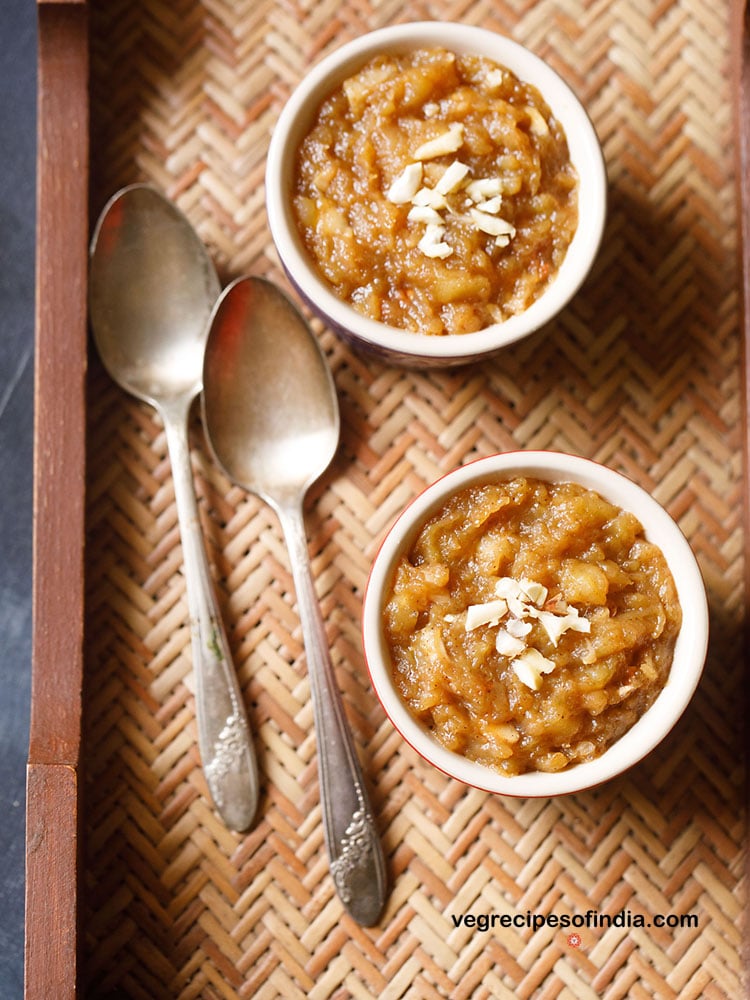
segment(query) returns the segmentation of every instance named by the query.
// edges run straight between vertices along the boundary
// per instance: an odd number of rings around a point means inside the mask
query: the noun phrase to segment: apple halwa
[[[434,48],[376,57],[334,91],[323,104],[298,153],[292,200],[298,229],[322,276],[340,298],[368,317],[404,329],[432,335],[470,333],[524,311],[546,289],[559,269],[578,225],[577,176],[570,160],[565,134],[537,89],[487,58]]]
[[[555,771],[595,758],[626,732],[652,704],[667,680],[682,616],[674,582],[661,550],[645,538],[639,519],[578,484],[517,478],[468,487],[453,497],[423,525],[409,551],[399,561],[385,605],[385,629],[397,690],[416,718],[447,748],[508,775],[532,771]]]

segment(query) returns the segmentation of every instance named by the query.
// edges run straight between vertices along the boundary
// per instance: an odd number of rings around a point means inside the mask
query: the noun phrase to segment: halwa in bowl
[[[314,311],[345,339],[388,360],[422,366],[459,364],[487,355],[541,328],[567,304],[588,275],[600,244],[606,212],[606,175],[600,146],[588,115],[567,84],[543,60],[507,37],[476,27],[439,21],[392,26],[364,35],[329,54],[304,78],[283,109],[271,139],[266,172],[267,209],[271,233],[288,278]]]
[[[596,785],[628,769],[653,749],[678,721],[699,683],[707,649],[708,617],[705,591],[694,555],[675,522],[649,494],[621,474],[588,460],[551,451],[501,454],[473,462],[441,478],[412,502],[388,533],[374,561],[367,586],[363,612],[363,643],[372,683],[390,720],[409,744],[442,772],[490,792],[526,797],[566,794]]]

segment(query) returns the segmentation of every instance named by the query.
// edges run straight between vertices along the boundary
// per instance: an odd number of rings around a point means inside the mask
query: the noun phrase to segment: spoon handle
[[[176,506],[181,537],[191,632],[199,747],[206,780],[217,811],[230,829],[243,832],[252,824],[258,801],[258,776],[256,760],[243,701],[222,622],[217,606],[201,529],[190,461],[188,434],[188,412],[177,407],[161,409],[173,474]]]
[[[315,591],[301,505],[276,506],[289,549],[310,678],[317,743],[318,764],[324,833],[333,880],[339,896],[346,909],[359,923],[369,926],[376,922],[384,905],[386,890],[385,864],[381,845],[353,740],[345,715],[331,660],[320,607]]]

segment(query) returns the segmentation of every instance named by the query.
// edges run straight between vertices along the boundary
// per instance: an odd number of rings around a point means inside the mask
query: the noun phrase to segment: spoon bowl
[[[230,478],[271,501],[273,496],[304,493],[329,465],[338,445],[340,421],[335,387],[330,371],[304,321],[300,322],[288,299],[269,282],[256,278],[238,280],[217,303],[204,363],[203,408],[209,441],[220,464],[230,472]]]
[[[134,185],[118,193],[104,209],[94,235],[90,272],[90,302],[93,331],[100,357],[111,376],[128,392],[156,406],[163,399],[189,395],[191,399],[200,391],[202,363],[208,317],[220,290],[215,269],[188,220],[168,201],[151,187]],[[179,294],[168,294],[174,288]]]
[[[147,185],[133,185],[118,192],[103,209],[92,238],[89,283],[89,310],[93,336],[105,369],[122,388],[155,407],[163,420],[173,472],[176,504],[182,543],[191,630],[199,740],[204,773],[214,803],[230,829],[246,830],[255,816],[258,797],[257,768],[245,710],[216,602],[201,532],[190,462],[188,423],[190,408],[201,388],[203,356],[210,314],[220,289],[214,266],[189,222],[173,204]]]
[[[306,652],[316,731],[324,834],[335,887],[344,906],[357,921],[368,926],[376,922],[386,897],[384,860],[355,747],[348,727],[329,652],[326,634],[313,580],[303,518],[303,502],[308,487],[326,470],[335,452],[339,435],[339,415],[335,385],[324,356],[303,317],[279,288],[262,278],[241,278],[226,289],[214,310],[204,361],[203,415],[206,433],[216,458],[230,479],[264,499],[277,513],[288,546]]]

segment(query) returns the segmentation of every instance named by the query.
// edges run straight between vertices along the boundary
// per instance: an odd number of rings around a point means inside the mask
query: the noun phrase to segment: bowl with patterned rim
[[[405,508],[387,533],[373,561],[364,596],[362,627],[364,655],[373,687],[391,723],[417,753],[447,775],[482,790],[517,797],[543,797],[574,792],[601,784],[627,770],[651,752],[677,723],[692,698],[702,674],[708,642],[708,609],[705,589],[697,561],[685,537],[670,515],[648,492],[622,474],[595,462],[563,453],[531,451],[492,455],[454,470],[430,485]],[[599,755],[554,772],[534,770],[507,775],[496,768],[473,760],[439,742],[405,702],[394,676],[393,658],[386,630],[386,608],[399,561],[409,552],[421,527],[458,492],[476,485],[507,482],[521,477],[548,483],[576,483],[638,519],[646,541],[659,546],[673,580],[682,615],[666,682],[650,705],[630,728]],[[542,683],[537,694],[543,698],[545,689]]]
[[[536,54],[504,35],[474,26],[436,21],[396,25],[370,32],[330,52],[306,74],[287,101],[272,132],[266,171],[266,200],[270,230],[283,268],[300,297],[329,327],[354,346],[385,361],[417,367],[447,366],[467,363],[490,355],[547,325],[570,302],[588,276],[599,249],[606,217],[607,179],[601,147],[587,111],[562,77]],[[378,260],[374,279],[355,276],[350,283],[353,289],[348,299],[323,273],[303,237],[294,195],[299,151],[324,101],[371,60],[440,46],[458,56],[475,56],[489,60],[538,92],[563,131],[577,183],[577,225],[554,277],[534,300],[513,314],[478,328],[434,335],[418,318],[409,330],[382,316],[387,297],[401,296],[414,301],[439,300],[440,306],[427,302],[428,315],[461,315],[446,289],[464,263],[447,259],[435,263],[438,287],[409,288],[412,272],[406,272],[404,292],[391,286],[376,297],[377,307],[365,315],[361,305],[366,289],[381,288],[384,272],[394,266],[392,259]],[[414,205],[402,203],[396,208],[377,202],[390,221],[382,229],[390,236],[415,226],[426,239],[425,211],[418,209],[419,223],[406,221]],[[389,243],[391,254],[424,263],[414,247],[418,236],[407,235]],[[482,236],[489,255],[512,252],[515,240],[493,232],[491,240]],[[466,232],[466,219],[477,220],[474,206],[458,214],[451,205],[441,216],[444,230],[456,216]],[[504,269],[481,257],[483,282]],[[378,239],[362,240],[354,229],[350,244],[370,251]],[[348,226],[352,213],[362,216],[361,205],[353,198],[344,225]],[[423,165],[426,172],[449,160],[444,156]],[[537,225],[533,211],[527,209],[523,226]],[[471,174],[462,182],[461,195],[470,188]],[[323,227],[319,213],[311,225]],[[498,251],[492,240],[507,241]],[[458,147],[454,157],[460,161],[464,151]],[[460,129],[462,123],[453,121],[448,127]],[[497,306],[490,304],[494,317],[499,315]],[[388,171],[385,160],[377,170]],[[486,207],[494,199],[488,198],[480,203]],[[486,251],[476,249],[473,260]],[[439,242],[445,248],[449,235]],[[506,193],[504,205],[513,200]],[[473,178],[487,182],[494,178]]]

